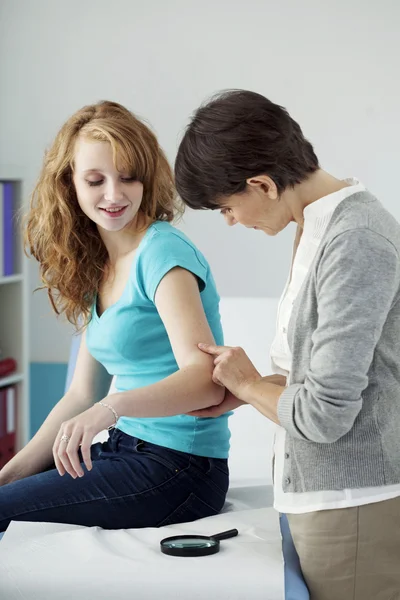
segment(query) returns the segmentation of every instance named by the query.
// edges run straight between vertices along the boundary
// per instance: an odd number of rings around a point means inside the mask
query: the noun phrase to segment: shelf
[[[8,376],[4,377],[0,377],[0,388],[15,384],[20,382],[24,380],[24,375],[21,373],[13,373]]]
[[[22,231],[19,221],[19,214],[26,209],[26,202],[29,195],[25,183],[26,172],[20,165],[9,165],[0,163],[0,182],[13,182],[13,202],[16,218],[13,222],[14,228],[14,244],[13,249],[14,265],[14,273],[9,275],[0,274],[0,349],[3,357],[12,357],[16,360],[18,367],[17,371],[5,376],[0,376],[0,389],[16,384],[18,388],[18,405],[16,429],[17,437],[17,450],[25,446],[29,439],[30,421],[29,381],[30,377],[29,362],[29,318],[30,304],[29,281],[29,267],[28,260],[24,254]]]
[[[12,275],[8,276],[0,277],[0,285],[5,284],[19,282],[23,281],[23,275],[21,274],[15,274],[17,275]]]

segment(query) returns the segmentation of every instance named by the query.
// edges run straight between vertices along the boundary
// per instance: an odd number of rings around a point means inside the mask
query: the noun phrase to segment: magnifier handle
[[[238,535],[238,530],[236,529],[233,529],[213,535],[211,537],[215,539],[220,540],[228,539],[234,537]]]

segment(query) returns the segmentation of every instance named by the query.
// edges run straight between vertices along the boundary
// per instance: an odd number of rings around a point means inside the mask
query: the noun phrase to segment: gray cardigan
[[[337,207],[293,307],[288,333],[292,357],[290,380],[279,401],[278,414],[280,422],[287,432],[283,489],[287,492],[301,492],[379,486],[400,483],[400,225],[370,193],[360,191],[346,199]]]

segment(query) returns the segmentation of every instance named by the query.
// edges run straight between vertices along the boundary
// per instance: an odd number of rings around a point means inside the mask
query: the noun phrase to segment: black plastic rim
[[[160,543],[161,552],[167,555],[183,557],[195,557],[211,555],[218,553],[220,548],[220,542],[212,537],[195,535],[185,535],[181,536],[175,536],[163,539]],[[205,540],[213,542],[212,546],[201,548],[178,548],[169,546],[167,544],[176,540],[193,539]]]

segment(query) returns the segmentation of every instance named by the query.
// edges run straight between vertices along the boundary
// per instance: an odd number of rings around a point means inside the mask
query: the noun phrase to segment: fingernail
[[[207,345],[204,343],[200,343],[199,342],[198,347],[204,347]]]

